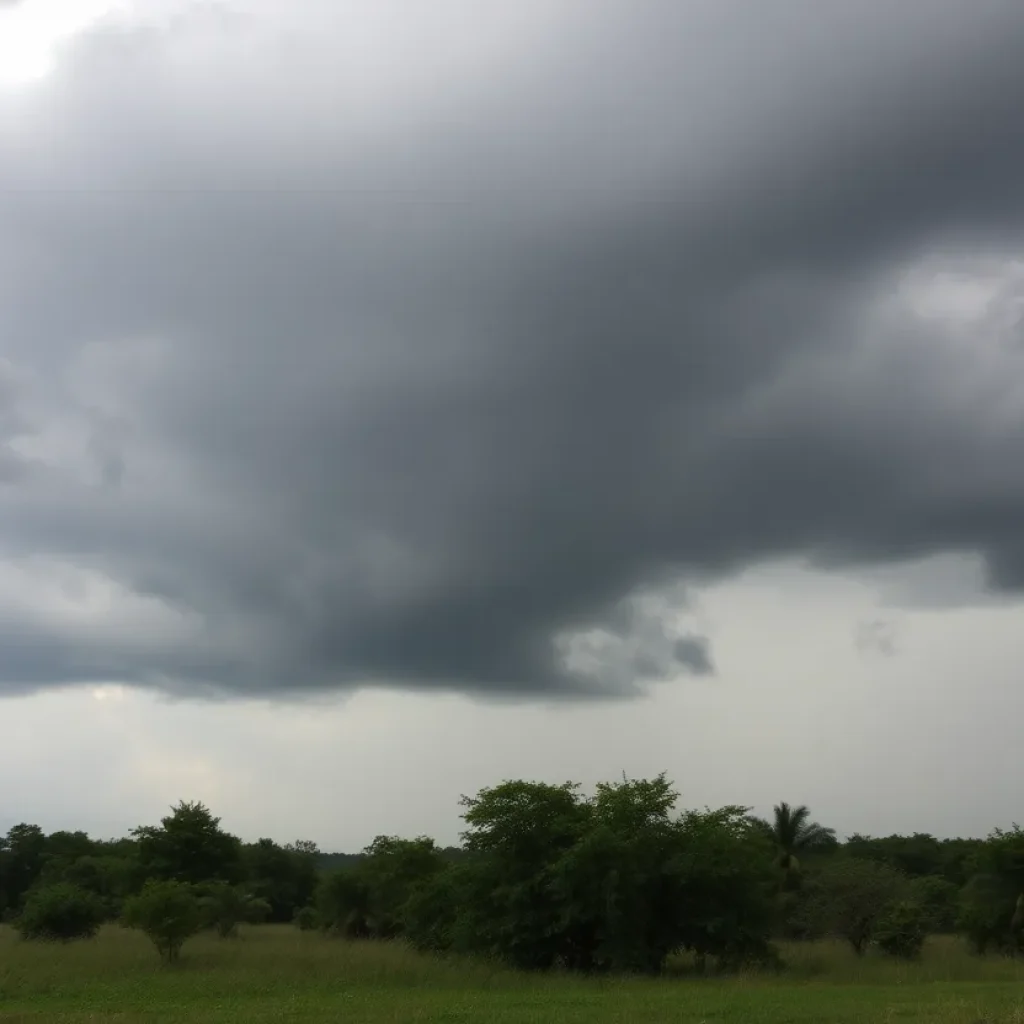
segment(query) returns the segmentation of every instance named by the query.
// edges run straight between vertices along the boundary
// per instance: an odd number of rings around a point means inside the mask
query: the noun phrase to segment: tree
[[[322,928],[331,935],[350,939],[362,939],[371,937],[370,918],[370,894],[365,881],[354,868],[343,868],[323,878],[316,894],[316,913]]]
[[[243,847],[244,874],[247,880],[247,888],[253,895],[266,901],[270,907],[268,920],[280,923],[292,920],[297,909],[308,904],[312,900],[319,880],[316,864],[319,855],[314,843],[301,842],[287,846],[281,846],[269,839],[261,838],[255,843]]]
[[[800,861],[797,856],[832,847],[836,844],[835,831],[810,820],[810,809],[804,805],[792,807],[785,801],[775,806],[772,823],[768,826],[770,836],[775,846],[778,865],[788,881],[792,882],[800,872]]]
[[[397,937],[404,933],[406,904],[416,889],[429,883],[431,879],[445,867],[445,860],[432,839],[422,836],[409,840],[391,836],[378,836],[364,851],[365,857],[353,870],[361,878],[367,894],[368,928],[373,937],[386,939]]]
[[[434,953],[453,952],[470,954],[481,951],[481,939],[474,929],[475,918],[465,913],[477,885],[472,863],[449,864],[425,883],[413,889],[404,908],[405,939],[418,951]]]
[[[319,916],[325,928],[335,934],[353,938],[393,939],[405,933],[406,907],[415,889],[428,884],[434,876],[445,868],[446,862],[433,840],[426,837],[408,840],[392,836],[378,836],[364,851],[363,857],[352,866],[341,869],[325,879],[318,893]]]
[[[715,957],[722,967],[772,959],[766,936],[772,917],[773,874],[769,847],[741,807],[679,815],[673,810],[678,795],[664,776],[599,785],[592,799],[581,797],[578,786],[507,782],[465,800],[465,854],[414,889],[403,910],[407,938],[418,948],[489,955],[524,969],[564,968],[590,972],[657,972],[673,950],[689,948],[702,958]]]
[[[956,930],[957,913],[959,892],[957,886],[940,876],[926,875],[911,879],[908,889],[909,898],[925,912],[927,929],[931,933],[949,934]]]
[[[872,937],[877,924],[893,903],[907,894],[908,881],[904,875],[887,864],[847,857],[837,857],[822,866],[810,884],[809,897],[813,913],[823,931],[845,938],[858,956],[863,953]]]
[[[971,878],[960,893],[957,929],[967,940],[973,952],[981,956],[993,949],[1003,952],[1012,952],[1010,929],[1013,907],[1011,894],[1005,882],[996,875],[979,873]]]
[[[1005,953],[1017,953],[1024,950],[1024,830],[1015,824],[1011,830],[995,829],[968,862],[973,875],[961,893],[958,928],[967,938],[976,952],[983,953],[991,947]]]
[[[177,962],[184,942],[201,929],[203,922],[201,908],[191,886],[183,882],[172,880],[149,880],[140,893],[127,901],[124,909],[123,920],[126,926],[140,930],[153,942],[161,958],[170,963]]]
[[[566,948],[563,927],[564,910],[551,897],[552,874],[558,861],[574,847],[585,831],[591,814],[575,783],[557,785],[511,780],[494,787],[482,789],[476,797],[462,797],[463,819],[468,827],[462,837],[468,856],[461,879],[465,890],[454,932],[470,939],[474,952],[499,958],[522,970],[552,968]]]
[[[239,924],[245,923],[254,924],[266,920],[271,909],[268,902],[247,892],[241,886],[232,886],[225,882],[215,882],[196,887],[196,893],[201,911],[203,927],[213,929],[222,938],[237,938]]]
[[[235,884],[242,880],[241,841],[220,829],[220,822],[203,803],[182,801],[172,809],[172,814],[163,818],[160,826],[145,826],[137,828],[132,833],[137,842],[139,858],[147,877],[191,883],[222,881]]]
[[[106,915],[104,906],[93,894],[66,883],[59,883],[31,891],[26,898],[23,909],[15,923],[16,929],[24,939],[68,942],[73,940],[91,938],[95,935]]]
[[[4,897],[0,911],[8,909],[19,910],[26,894],[39,878],[45,864],[46,842],[45,834],[39,826],[22,823],[12,827],[7,834],[6,838],[0,841],[0,896]]]
[[[776,910],[773,897],[776,887],[769,846],[743,807],[728,806],[717,810],[689,811],[682,816],[680,862],[674,866],[682,882],[681,918],[685,923],[683,946],[696,954],[700,966],[708,956],[715,956],[720,968],[730,969],[752,964],[776,967],[779,962],[777,954],[768,941]]]
[[[560,908],[560,960],[568,969],[654,973],[660,970],[668,953],[682,944],[682,887],[677,858],[682,847],[679,821],[672,813],[678,795],[663,774],[652,780],[632,780],[598,785],[594,798],[586,803],[587,821],[578,839],[552,867],[550,889],[554,904]]]
[[[294,923],[300,931],[315,931],[320,925],[319,916],[315,906],[307,905],[296,911],[294,918]]]
[[[96,845],[85,832],[57,831],[46,837],[43,849],[43,864],[39,880],[49,882],[58,880],[65,875],[67,869],[77,861],[94,853]]]
[[[916,833],[910,836],[896,835],[875,838],[854,833],[843,846],[844,852],[856,857],[886,863],[912,878],[934,877],[943,879],[958,888],[965,884],[970,875],[967,864],[984,844],[982,840],[948,839],[940,840],[927,833]]]
[[[913,960],[919,957],[927,936],[929,916],[927,910],[920,904],[911,899],[894,901],[880,916],[873,928],[872,937],[882,951],[891,956],[903,959]]]

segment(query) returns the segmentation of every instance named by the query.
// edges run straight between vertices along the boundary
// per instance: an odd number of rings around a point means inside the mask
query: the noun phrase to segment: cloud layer
[[[886,561],[957,549],[983,552],[997,586],[1024,584],[1024,373],[1019,310],[1024,158],[1016,99],[1024,90],[1024,10],[1017,2],[862,4],[787,1],[771,5],[526,3],[487,17],[463,0],[435,3],[416,16],[398,2],[333,5],[263,1],[241,16],[209,5],[144,23],[114,22],[80,38],[48,81],[0,96],[0,474],[0,687],[17,691],[67,682],[118,681],[181,692],[268,694],[383,684],[535,696],[629,695],[644,681],[714,670],[708,643],[679,616],[690,585],[775,555],[805,555],[828,564]]]

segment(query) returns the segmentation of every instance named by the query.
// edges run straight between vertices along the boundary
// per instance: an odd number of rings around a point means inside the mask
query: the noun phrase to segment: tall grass
[[[208,1024],[257,1021],[434,1022],[552,1022],[556,1024],[665,1021],[716,1024],[801,1024],[805,1022],[934,1022],[938,1024],[974,1024],[978,1021],[1024,1024],[1024,964],[1009,960],[973,958],[955,939],[931,939],[919,964],[903,964],[872,955],[859,959],[839,943],[792,944],[782,947],[788,968],[781,974],[698,979],[689,975],[685,958],[674,961],[666,978],[588,980],[560,975],[525,975],[484,963],[423,957],[399,945],[342,942],[284,927],[249,927],[237,941],[203,935],[186,944],[180,966],[162,966],[148,941],[136,933],[109,926],[95,941],[53,946],[19,941],[9,929],[0,929],[0,1023],[5,1024],[81,1024],[102,1021]]]

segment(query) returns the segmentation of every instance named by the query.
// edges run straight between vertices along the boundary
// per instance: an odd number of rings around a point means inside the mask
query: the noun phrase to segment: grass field
[[[998,959],[976,960],[951,939],[933,939],[921,964],[903,965],[870,956],[859,962],[843,946],[825,943],[784,948],[789,968],[782,976],[700,979],[679,975],[656,980],[591,980],[554,976],[526,976],[477,964],[436,961],[396,947],[334,941],[286,927],[251,928],[235,941],[202,936],[187,943],[179,966],[163,967],[145,938],[112,926],[93,941],[60,947],[20,942],[9,929],[0,928],[0,1023],[5,1024],[82,1024],[99,1021],[217,1024],[274,1021],[342,1022],[471,1022],[581,1024],[624,1022],[677,1022],[681,1024],[802,1024],[806,1022],[934,1022],[938,1024],[972,1024],[979,1021],[1024,1024],[1024,964]]]

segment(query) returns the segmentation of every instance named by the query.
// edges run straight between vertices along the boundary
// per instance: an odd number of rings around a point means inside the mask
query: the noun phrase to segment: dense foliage
[[[323,855],[313,843],[240,842],[202,803],[180,803],[157,825],[139,827],[126,840],[98,841],[81,832],[44,833],[37,825],[19,824],[0,839],[0,914],[30,940],[90,937],[104,920],[119,920],[150,935],[162,957],[175,961],[187,937],[204,928],[230,938],[242,922],[289,922],[347,939],[402,940],[422,950],[490,956],[522,969],[654,973],[676,952],[689,952],[699,968],[725,970],[753,963],[774,963],[773,938],[842,937],[860,954],[872,947],[892,957],[914,958],[929,933],[959,930],[977,952],[1024,952],[1024,832],[996,830],[986,840],[940,840],[928,835],[836,838],[834,831],[813,821],[807,807],[780,803],[768,820],[752,817],[744,807],[678,811],[673,785],[663,777],[601,784],[588,796],[575,784],[508,781],[461,800],[465,829],[460,847],[443,849],[426,837],[379,836],[362,853]]]
[[[123,921],[126,926],[140,930],[151,940],[162,958],[172,963],[177,961],[183,943],[202,928],[203,920],[202,908],[192,886],[187,883],[174,880],[154,880],[146,882],[140,893],[130,898],[124,906]]]
[[[23,938],[48,941],[67,941],[94,937],[104,919],[104,909],[99,899],[94,895],[68,883],[59,883],[31,890],[27,897],[24,908],[16,921],[16,929]]]

